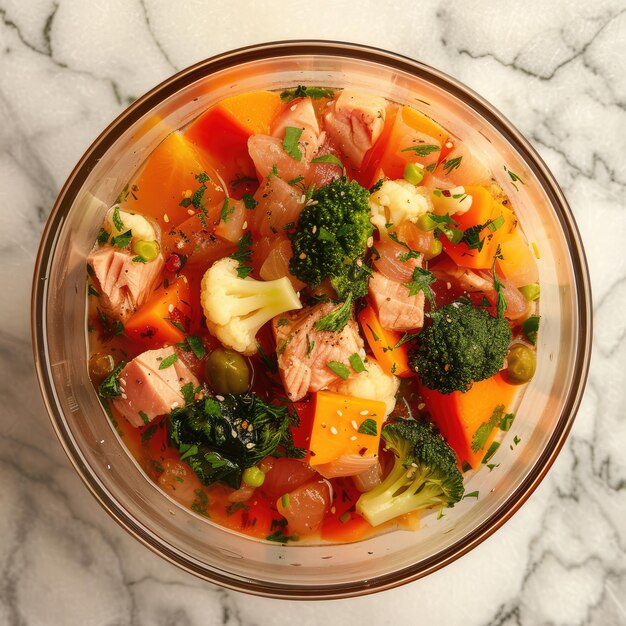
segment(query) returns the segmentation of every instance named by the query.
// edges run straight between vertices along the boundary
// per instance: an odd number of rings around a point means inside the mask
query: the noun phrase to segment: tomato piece
[[[291,491],[316,476],[316,472],[306,463],[299,459],[287,458],[277,458],[273,463],[271,469],[266,473],[264,482],[260,490],[271,499],[277,498]]]
[[[350,542],[360,540],[373,530],[372,526],[353,510],[361,494],[349,478],[333,479],[333,498],[329,514],[325,517],[321,529],[321,539],[336,542]]]
[[[157,289],[147,302],[141,307],[136,312],[125,324],[125,333],[129,338],[148,349],[161,347],[166,343],[171,344],[185,340],[185,332],[189,330],[191,316],[190,297],[191,291],[186,276],[181,276],[168,284]]]
[[[300,486],[278,499],[277,504],[278,512],[287,519],[290,533],[300,536],[311,534],[318,530],[321,526],[325,516],[330,508],[330,495],[328,485],[323,481],[312,481]]]

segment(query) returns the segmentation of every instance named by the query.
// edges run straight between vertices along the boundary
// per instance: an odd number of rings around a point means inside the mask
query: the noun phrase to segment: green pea
[[[538,299],[540,295],[540,287],[538,283],[534,283],[520,287],[519,290],[527,301],[534,301]]]
[[[156,241],[146,241],[140,240],[135,242],[133,246],[133,250],[136,255],[140,257],[144,260],[148,262],[153,261],[158,255],[160,250],[159,245]]]
[[[430,245],[429,251],[425,255],[425,259],[429,260],[437,256],[442,253],[443,248],[442,244],[440,240],[436,238],[434,238]]]
[[[511,346],[508,353],[507,360],[507,376],[510,381],[515,384],[524,384],[531,380],[536,370],[536,352],[524,344],[519,343]]]
[[[248,390],[250,377],[249,370],[246,360],[238,353],[230,350],[220,348],[215,350],[208,356],[205,367],[206,371],[206,376],[210,385],[216,393],[225,395],[230,394],[238,395],[244,393]]]
[[[429,232],[433,230],[437,227],[437,222],[434,221],[428,213],[425,213],[420,216],[417,221],[416,224],[422,231]]]
[[[422,181],[424,177],[424,173],[423,168],[415,163],[407,163],[405,166],[403,175],[405,179],[410,183],[415,185],[419,185]]]
[[[251,487],[260,487],[264,482],[265,478],[265,474],[260,468],[256,466],[252,466],[244,470],[242,474],[242,482]]]

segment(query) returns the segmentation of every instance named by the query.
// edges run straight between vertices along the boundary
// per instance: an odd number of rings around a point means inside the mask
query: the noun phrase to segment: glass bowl
[[[310,599],[353,596],[390,588],[426,575],[474,548],[513,515],[542,480],[565,441],[582,396],[590,358],[591,304],[588,273],[579,234],[566,201],[548,169],[531,146],[505,118],[477,94],[437,70],[396,54],[344,43],[302,41],[273,43],[241,49],[206,60],[173,76],[131,105],[102,133],[79,161],[60,193],[45,228],[34,275],[32,318],[35,362],[40,385],[53,426],[76,471],[106,511],[133,536],[167,560],[204,579],[232,589],[273,597]],[[463,141],[468,141],[489,164],[498,182],[512,199],[524,231],[540,252],[541,310],[537,372],[517,409],[517,418],[494,459],[498,469],[478,472],[468,480],[467,491],[480,491],[479,499],[465,499],[438,520],[429,514],[418,531],[393,531],[351,544],[278,545],[249,538],[222,528],[180,506],[150,481],[126,449],[102,409],[88,376],[86,318],[86,260],[106,211],[149,154],[172,129],[181,128],[223,97],[257,89],[279,89],[300,84],[359,88],[414,107],[434,117]],[[506,168],[516,173],[524,184],[512,179]]]

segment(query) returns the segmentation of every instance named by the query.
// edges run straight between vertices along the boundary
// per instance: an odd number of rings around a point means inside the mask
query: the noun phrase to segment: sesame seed
[[[342,417],[343,415],[342,411],[341,410],[337,410],[336,412],[338,416]]]
[[[356,264],[358,267],[362,267],[363,263],[361,259],[360,258],[356,260]]]
[[[354,436],[354,435],[350,437],[350,441],[355,441],[357,440],[357,436]]]
[[[330,510],[331,514],[335,514],[336,512],[336,507],[334,506],[332,506]]]
[[[302,203],[302,204],[306,202],[306,196],[307,195],[303,194],[302,195],[300,198],[300,203]]]
[[[317,230],[317,225],[314,225],[312,229],[312,234],[316,234]]]
[[[452,286],[450,282],[447,282],[446,285],[448,290],[451,289],[451,285]]]
[[[291,106],[290,109],[292,112],[296,110],[297,106],[296,104],[295,104]]]
[[[303,251],[301,254],[300,252],[299,259],[301,259],[302,260],[306,258],[306,255]]]
[[[425,408],[425,404],[423,403],[419,403],[417,407],[419,411],[420,410],[423,410]]]
[[[449,141],[447,142],[446,142],[445,146],[447,149],[451,149],[453,147],[453,143]]]
[[[245,220],[242,226],[242,229],[245,230],[246,230],[248,226],[248,222],[246,221]]]
[[[237,438],[237,432],[233,429],[231,429],[231,435],[233,438]]]
[[[169,221],[169,216],[166,214],[164,214],[163,217],[163,219],[165,223],[169,223],[170,219]]]
[[[352,427],[356,430],[358,430],[358,425],[356,421],[357,420],[352,420],[351,423]]]
[[[168,312],[171,313],[172,313],[174,309],[174,305],[173,304],[169,304],[168,308]]]
[[[220,395],[216,395],[215,397],[219,402],[224,401],[224,396]]]
[[[358,413],[361,415],[367,415],[369,411],[367,410],[363,410]]]
[[[215,189],[220,192],[223,192],[224,190],[222,186],[218,185],[216,185]]]
[[[372,236],[370,236],[367,240],[367,247],[370,248],[373,246],[374,242],[374,240]]]
[[[191,197],[192,193],[193,192],[189,189],[188,189],[183,192],[183,197],[187,198]]]
[[[252,442],[250,442],[246,444],[246,448],[249,449],[250,449],[254,448],[256,444]]]
[[[336,427],[335,426],[331,426],[330,428],[330,432],[334,435],[337,435],[338,433],[338,431]]]
[[[172,401],[171,408],[173,409],[178,407],[179,406],[179,402],[178,401],[174,401],[173,403]]]
[[[122,392],[121,396],[123,399],[127,399],[127,395],[126,394]]]
[[[185,245],[183,241],[181,240],[177,242],[176,246],[178,249],[182,249],[184,246]]]
[[[193,216],[195,213],[196,212],[192,209],[188,209],[188,215]]]

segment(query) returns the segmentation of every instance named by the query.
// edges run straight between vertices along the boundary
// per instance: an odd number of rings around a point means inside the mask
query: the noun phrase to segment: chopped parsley
[[[463,156],[460,156],[455,158],[447,160],[443,163],[443,169],[446,175],[450,174],[454,170],[459,168],[461,164]]]
[[[409,296],[416,296],[421,290],[432,305],[434,303],[434,299],[432,290],[430,286],[432,283],[436,282],[436,278],[434,276],[429,270],[415,266],[412,276],[412,281],[403,284],[409,291]]]
[[[197,358],[201,359],[205,356],[206,352],[202,339],[197,336],[189,335],[185,338],[187,343]]]
[[[366,418],[359,426],[358,431],[361,434],[376,436],[378,431],[377,430],[377,424],[375,420],[370,418]]]
[[[372,185],[369,189],[369,193],[372,194],[379,190],[382,187],[383,183],[383,179],[379,179],[377,182]]]
[[[534,345],[536,345],[537,337],[540,321],[540,315],[532,315],[522,323],[522,331],[525,337]]]
[[[97,243],[100,247],[101,246],[108,242],[110,235],[104,228],[101,228],[97,237]]]
[[[497,295],[496,302],[496,309],[498,317],[502,317],[504,314],[507,308],[506,300],[503,293],[504,286],[498,278],[496,270],[496,262],[499,258],[502,261],[503,257],[499,243],[494,257],[492,267],[493,283],[494,289]]]
[[[227,223],[230,216],[234,213],[235,207],[229,203],[229,198],[225,198],[223,204],[220,214],[220,220]]]
[[[479,495],[479,491],[474,491],[472,492],[471,492],[464,494],[462,499],[470,498],[474,498],[478,499]]]
[[[344,364],[340,362],[336,361],[331,361],[327,363],[327,367],[341,378],[341,379],[346,380],[350,377],[350,371],[348,367]]]
[[[129,245],[132,239],[132,232],[133,231],[129,230],[115,237],[111,237],[110,242],[111,244],[120,248],[123,248]]]
[[[146,413],[143,411],[139,411],[138,413],[144,424],[146,424],[146,425],[150,423],[150,420]]]
[[[327,154],[311,159],[311,163],[331,163],[337,165],[343,169],[344,168],[343,164],[339,158],[331,154]]]
[[[352,294],[349,294],[346,300],[340,308],[329,313],[320,319],[315,324],[315,329],[333,332],[341,332],[347,324],[351,316],[352,310],[351,304],[352,300]]]
[[[419,144],[417,145],[408,147],[401,150],[401,152],[414,152],[416,156],[424,157],[436,151],[440,150],[440,146],[433,144]]]
[[[249,264],[251,259],[252,252],[250,248],[252,241],[252,235],[248,230],[239,240],[237,244],[237,250],[230,255],[230,257],[238,262],[237,274],[239,278],[245,278],[252,272],[252,268]]]
[[[360,373],[366,371],[366,368],[361,357],[358,353],[354,353],[349,357],[349,361],[352,368],[356,373]]]
[[[189,382],[182,386],[180,390],[186,405],[193,402],[195,393],[194,387],[192,382]]]
[[[309,335],[307,333],[307,350],[306,355],[309,356],[312,352],[314,348],[315,344],[315,341],[311,339]]]
[[[253,196],[249,194],[243,194],[242,199],[244,203],[245,208],[251,210],[252,210],[257,207],[257,203]]]
[[[295,89],[291,89],[281,92],[280,97],[282,101],[287,103],[294,99],[299,98],[309,97],[313,100],[316,100],[324,98],[332,98],[334,94],[333,90],[327,88],[311,86],[312,87],[306,87],[302,85],[298,85]]]
[[[508,173],[509,177],[511,180],[512,186],[517,190],[515,191],[519,191],[519,189],[516,183],[519,182],[524,185],[525,183],[516,173],[509,169],[508,169],[506,165],[504,165],[504,170]]]
[[[301,128],[289,127],[285,127],[285,136],[282,143],[283,148],[287,154],[289,154],[295,161],[301,161],[303,156],[298,143],[303,131]]]
[[[496,441],[494,441],[490,446],[487,452],[484,456],[481,463],[486,464],[491,459],[498,449],[500,445],[500,443]]]
[[[112,216],[112,221],[117,231],[121,233],[124,229],[124,224],[122,220],[120,215],[119,206],[115,206]]]
[[[174,353],[164,358],[159,365],[159,370],[162,370],[167,368],[171,366],[176,362],[178,361],[178,356]]]
[[[481,424],[476,431],[472,439],[471,448],[473,452],[477,452],[483,450],[492,431],[500,424],[504,411],[504,405],[500,404],[495,407],[491,416],[486,422],[481,423]]]
[[[282,530],[278,530],[273,533],[267,536],[266,540],[285,544],[290,541],[298,541],[299,537],[295,535],[285,535]]]

